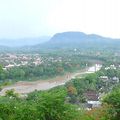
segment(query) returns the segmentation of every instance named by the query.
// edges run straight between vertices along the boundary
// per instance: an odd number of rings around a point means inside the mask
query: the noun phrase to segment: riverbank
[[[87,69],[86,70],[75,73],[69,73],[64,76],[59,77],[59,76],[53,79],[45,80],[47,81],[43,80],[40,80],[32,82],[22,81],[21,83],[21,81],[16,83],[13,85],[7,86],[2,89],[0,93],[0,95],[5,95],[5,92],[8,90],[14,89],[15,91],[16,92],[20,94],[26,94],[34,91],[35,90],[45,90],[50,89],[57,86],[63,85],[68,81],[74,78],[79,75],[79,76],[90,73],[93,73],[101,69],[102,66],[100,64],[96,64],[94,65],[91,67],[90,67]]]

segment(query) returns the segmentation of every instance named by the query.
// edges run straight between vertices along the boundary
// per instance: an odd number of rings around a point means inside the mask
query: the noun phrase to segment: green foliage
[[[1,64],[0,67],[0,75],[3,71],[3,68]]]
[[[5,79],[6,75],[4,70],[3,69],[2,65],[0,65],[0,80],[1,80]]]
[[[18,98],[19,96],[19,94],[14,92],[16,91],[13,89],[10,90],[7,90],[5,96],[13,98]]]
[[[115,89],[111,92],[105,97],[104,102],[110,105],[112,105],[112,109],[109,111],[113,114],[112,118],[113,117],[112,119],[114,120],[118,120],[120,117],[120,88],[117,88]]]
[[[8,70],[3,70],[1,65],[0,67],[0,80],[4,82],[6,81],[13,80],[11,81],[18,80],[23,80],[40,79],[45,79],[55,77],[60,75],[64,75],[67,72],[74,72],[75,70],[79,70],[85,68],[87,63],[89,66],[89,62],[88,62],[81,60],[80,61],[80,57],[74,57],[76,58],[74,61],[73,57],[69,57],[70,61],[68,59],[65,55],[65,59],[63,55],[63,61],[56,61],[54,62],[45,60],[45,62],[41,64],[36,66],[32,64],[31,65],[15,67],[7,69]],[[56,56],[58,57],[53,59],[57,59],[60,57]]]
[[[16,99],[11,99],[11,98],[7,96],[8,97],[1,97],[0,100],[0,118],[3,120],[78,120],[79,113],[76,109],[76,107],[70,104],[65,102],[66,98],[66,93],[65,89],[60,88],[62,89],[58,89],[42,92],[38,92],[36,91],[28,95],[29,96],[25,99],[20,99],[22,98]],[[9,96],[12,96],[13,92],[11,91],[9,91]],[[35,96],[34,100],[33,97],[33,96]]]
[[[120,80],[120,69],[118,68],[116,69],[112,69],[104,70],[106,69],[101,69],[98,73],[99,76],[108,76],[109,78],[118,77]]]
[[[98,108],[94,108],[91,110],[83,112],[83,113],[80,118],[80,120],[111,120],[111,116],[112,116],[109,112],[109,110],[111,107],[105,104],[103,105],[102,106]]]

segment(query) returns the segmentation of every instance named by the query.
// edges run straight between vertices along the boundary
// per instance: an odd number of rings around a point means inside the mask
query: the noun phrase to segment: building
[[[87,90],[84,94],[85,97],[87,102],[87,108],[91,109],[97,107],[98,107],[102,104],[101,103],[99,100],[99,94],[94,90]]]
[[[111,82],[114,83],[119,83],[119,78],[115,76],[116,77],[111,78]]]
[[[108,76],[100,76],[100,79],[104,82],[108,82],[109,78],[108,80]]]

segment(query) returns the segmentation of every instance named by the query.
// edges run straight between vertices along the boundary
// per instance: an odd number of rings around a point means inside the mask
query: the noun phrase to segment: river
[[[35,90],[47,90],[57,86],[63,85],[68,81],[74,78],[79,75],[79,76],[84,74],[93,73],[100,70],[102,66],[103,65],[97,64],[94,65],[90,67],[84,71],[71,74],[68,74],[62,77],[59,77],[59,80],[56,76],[56,78],[53,79],[55,80],[49,79],[51,80],[40,80],[32,82],[22,81],[18,82],[13,85],[7,86],[2,89],[0,93],[1,96],[5,95],[5,92],[8,90],[14,89],[15,91],[16,92],[20,94],[26,94],[34,91]]]

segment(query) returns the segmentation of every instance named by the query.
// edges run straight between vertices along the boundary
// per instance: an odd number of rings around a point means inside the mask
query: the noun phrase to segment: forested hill
[[[28,40],[26,41],[29,43],[28,45],[23,47],[19,47],[17,46],[13,48],[11,47],[12,48],[4,47],[0,47],[0,51],[16,51],[29,52],[33,51],[38,52],[42,50],[48,51],[48,50],[52,49],[56,50],[57,49],[71,49],[71,48],[73,49],[78,48],[86,50],[89,49],[93,49],[97,50],[99,49],[106,50],[110,49],[115,50],[117,49],[118,51],[120,48],[120,39],[115,39],[104,37],[98,35],[92,34],[87,34],[80,32],[64,32],[62,33],[58,33],[54,35],[52,36],[54,37],[49,38],[49,41],[47,38],[47,41],[43,43],[38,42],[39,41],[41,40],[37,39],[37,40],[36,39],[32,39],[32,41],[35,41],[37,42],[37,44],[37,45],[31,43],[31,40]]]
[[[120,43],[120,39],[116,39],[108,38],[93,34],[87,34],[80,32],[62,32],[64,33],[59,33],[55,34],[47,43],[44,44],[48,46],[48,47],[52,47],[54,48],[59,47],[57,48],[66,47],[81,47],[79,48],[83,47],[81,48],[96,47],[94,46],[101,47],[119,47]]]

